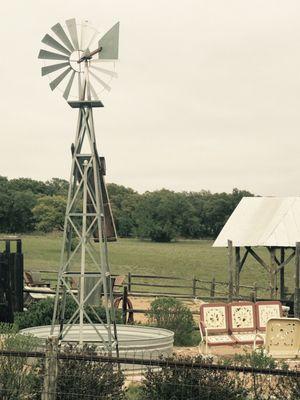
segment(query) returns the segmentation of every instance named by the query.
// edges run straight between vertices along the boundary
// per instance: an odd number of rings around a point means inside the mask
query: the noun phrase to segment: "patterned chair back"
[[[276,358],[294,358],[298,357],[299,353],[300,345],[300,320],[296,318],[272,318],[267,321],[266,332],[266,337],[265,346],[268,354]]]
[[[208,333],[228,333],[228,305],[225,303],[205,303],[200,306],[200,321],[204,323],[207,329]]]
[[[256,312],[256,316],[257,322],[256,320],[258,330],[262,331],[266,331],[266,328],[268,320],[272,318],[281,318],[282,316],[282,307],[281,302],[276,300],[271,300],[273,301],[260,301],[255,303]]]
[[[252,332],[256,331],[255,305],[251,302],[242,301],[240,302],[233,302],[228,305],[229,311],[229,328],[230,332]]]

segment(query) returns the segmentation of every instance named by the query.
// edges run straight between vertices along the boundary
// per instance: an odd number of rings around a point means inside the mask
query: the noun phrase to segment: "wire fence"
[[[144,356],[123,355],[118,358],[97,353],[91,348],[82,349],[75,346],[60,348],[50,345],[43,351],[16,351],[8,350],[0,351],[0,398],[4,400],[28,399],[39,400],[68,400],[102,399],[131,400],[194,400],[198,399],[213,400],[218,399],[239,400],[300,399],[300,372],[295,367],[289,368],[285,363],[277,363],[267,357],[260,358],[255,362],[262,365],[254,366],[240,358],[228,361],[215,362],[210,358],[205,358],[200,355],[192,358],[174,356],[167,358],[152,357],[148,354]]]

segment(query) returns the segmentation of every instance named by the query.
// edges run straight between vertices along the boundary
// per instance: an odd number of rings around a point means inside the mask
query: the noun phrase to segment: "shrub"
[[[90,399],[105,400],[122,400],[126,398],[123,390],[124,378],[123,372],[118,371],[115,364],[105,362],[68,359],[59,359],[58,364],[57,391],[56,400],[62,400],[73,399],[80,400]],[[91,346],[86,346],[82,349],[76,346],[69,346],[68,348],[64,348],[64,352],[73,356],[77,354],[80,355],[84,354],[94,355],[95,348]]]
[[[191,312],[183,303],[178,300],[174,298],[160,298],[153,301],[150,306],[150,310],[148,313],[149,322],[156,325],[158,327],[168,329],[174,332],[174,345],[192,345],[194,341],[193,338],[194,322],[193,317]]]
[[[278,376],[272,375],[268,376],[254,372],[243,375],[243,384],[249,388],[249,393],[251,394],[251,398],[255,398],[257,400],[265,400],[269,399],[276,400],[280,400],[284,398],[291,398],[292,387],[296,387],[300,379],[291,378],[287,376]],[[259,348],[254,351],[243,354],[237,355],[230,359],[226,360],[226,364],[235,365],[245,367],[250,367],[257,370],[261,369],[272,370],[280,369],[287,370],[289,365],[281,361],[278,361],[266,354],[264,348]]]
[[[6,400],[29,399],[39,399],[42,385],[42,382],[39,365],[36,361],[31,361],[29,368],[28,363],[28,359],[25,357],[13,356],[2,356],[0,364],[0,398]],[[36,350],[40,340],[29,335],[24,335],[16,333],[15,327],[8,324],[1,324],[0,327],[1,338],[0,345],[0,350],[13,351],[21,351],[23,352]]]
[[[49,298],[30,304],[27,311],[23,312],[15,313],[15,324],[18,329],[24,329],[29,327],[46,325],[50,325],[52,321],[54,305],[54,298]],[[74,300],[69,296],[67,296],[65,311],[65,320],[68,320],[72,316],[76,309],[76,305]],[[100,306],[101,307],[94,307],[94,309],[103,321],[106,321],[106,315],[104,307]],[[98,321],[94,313],[91,309],[87,308],[87,312],[89,316],[93,322],[98,322]],[[120,319],[120,314],[117,313],[118,322]]]
[[[227,371],[213,370],[193,367],[193,362],[204,363],[204,359],[200,356],[193,359],[189,358],[173,358],[172,361],[186,361],[190,366],[175,368],[171,366],[163,366],[158,370],[148,369],[145,375],[141,390],[141,400],[166,400],[175,399],[196,400],[201,399],[218,400],[222,399],[231,400],[243,400],[247,398],[247,390],[243,388],[237,376]],[[211,364],[213,361],[205,359],[205,363]]]

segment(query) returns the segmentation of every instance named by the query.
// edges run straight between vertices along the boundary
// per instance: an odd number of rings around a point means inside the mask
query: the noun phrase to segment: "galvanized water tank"
[[[152,359],[158,358],[162,355],[167,356],[172,354],[173,349],[174,333],[168,330],[159,328],[128,325],[117,325],[118,340],[120,356],[133,357],[137,358]],[[95,344],[101,352],[103,346],[100,339],[92,325],[86,324],[84,326],[84,343]],[[26,334],[31,334],[43,340],[49,337],[51,326],[43,326],[33,327],[21,330],[21,333]],[[62,343],[74,343],[78,342],[79,332],[79,325],[73,325],[65,337]],[[107,340],[107,332],[103,326],[99,324],[95,325],[104,339]],[[57,324],[53,333],[57,335],[59,331],[59,328]]]

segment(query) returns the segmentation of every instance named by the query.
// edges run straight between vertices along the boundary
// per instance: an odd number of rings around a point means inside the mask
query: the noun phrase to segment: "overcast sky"
[[[70,145],[74,139],[77,115],[67,104],[58,91],[51,92],[48,79],[40,77],[41,64],[37,58],[42,38],[56,22],[63,22],[68,18],[88,19],[91,24],[104,31],[120,20],[120,60],[117,66],[119,78],[112,82],[112,92],[102,97],[105,108],[96,110],[94,114],[99,152],[106,157],[108,181],[131,187],[141,192],[165,187],[177,191],[231,191],[234,186],[264,195],[300,195],[300,0],[151,0],[80,0],[65,1],[12,0],[1,3],[0,43],[1,47],[0,69],[1,83],[1,135],[0,174],[10,178],[23,177],[45,180],[55,176],[68,179],[70,166]]]

